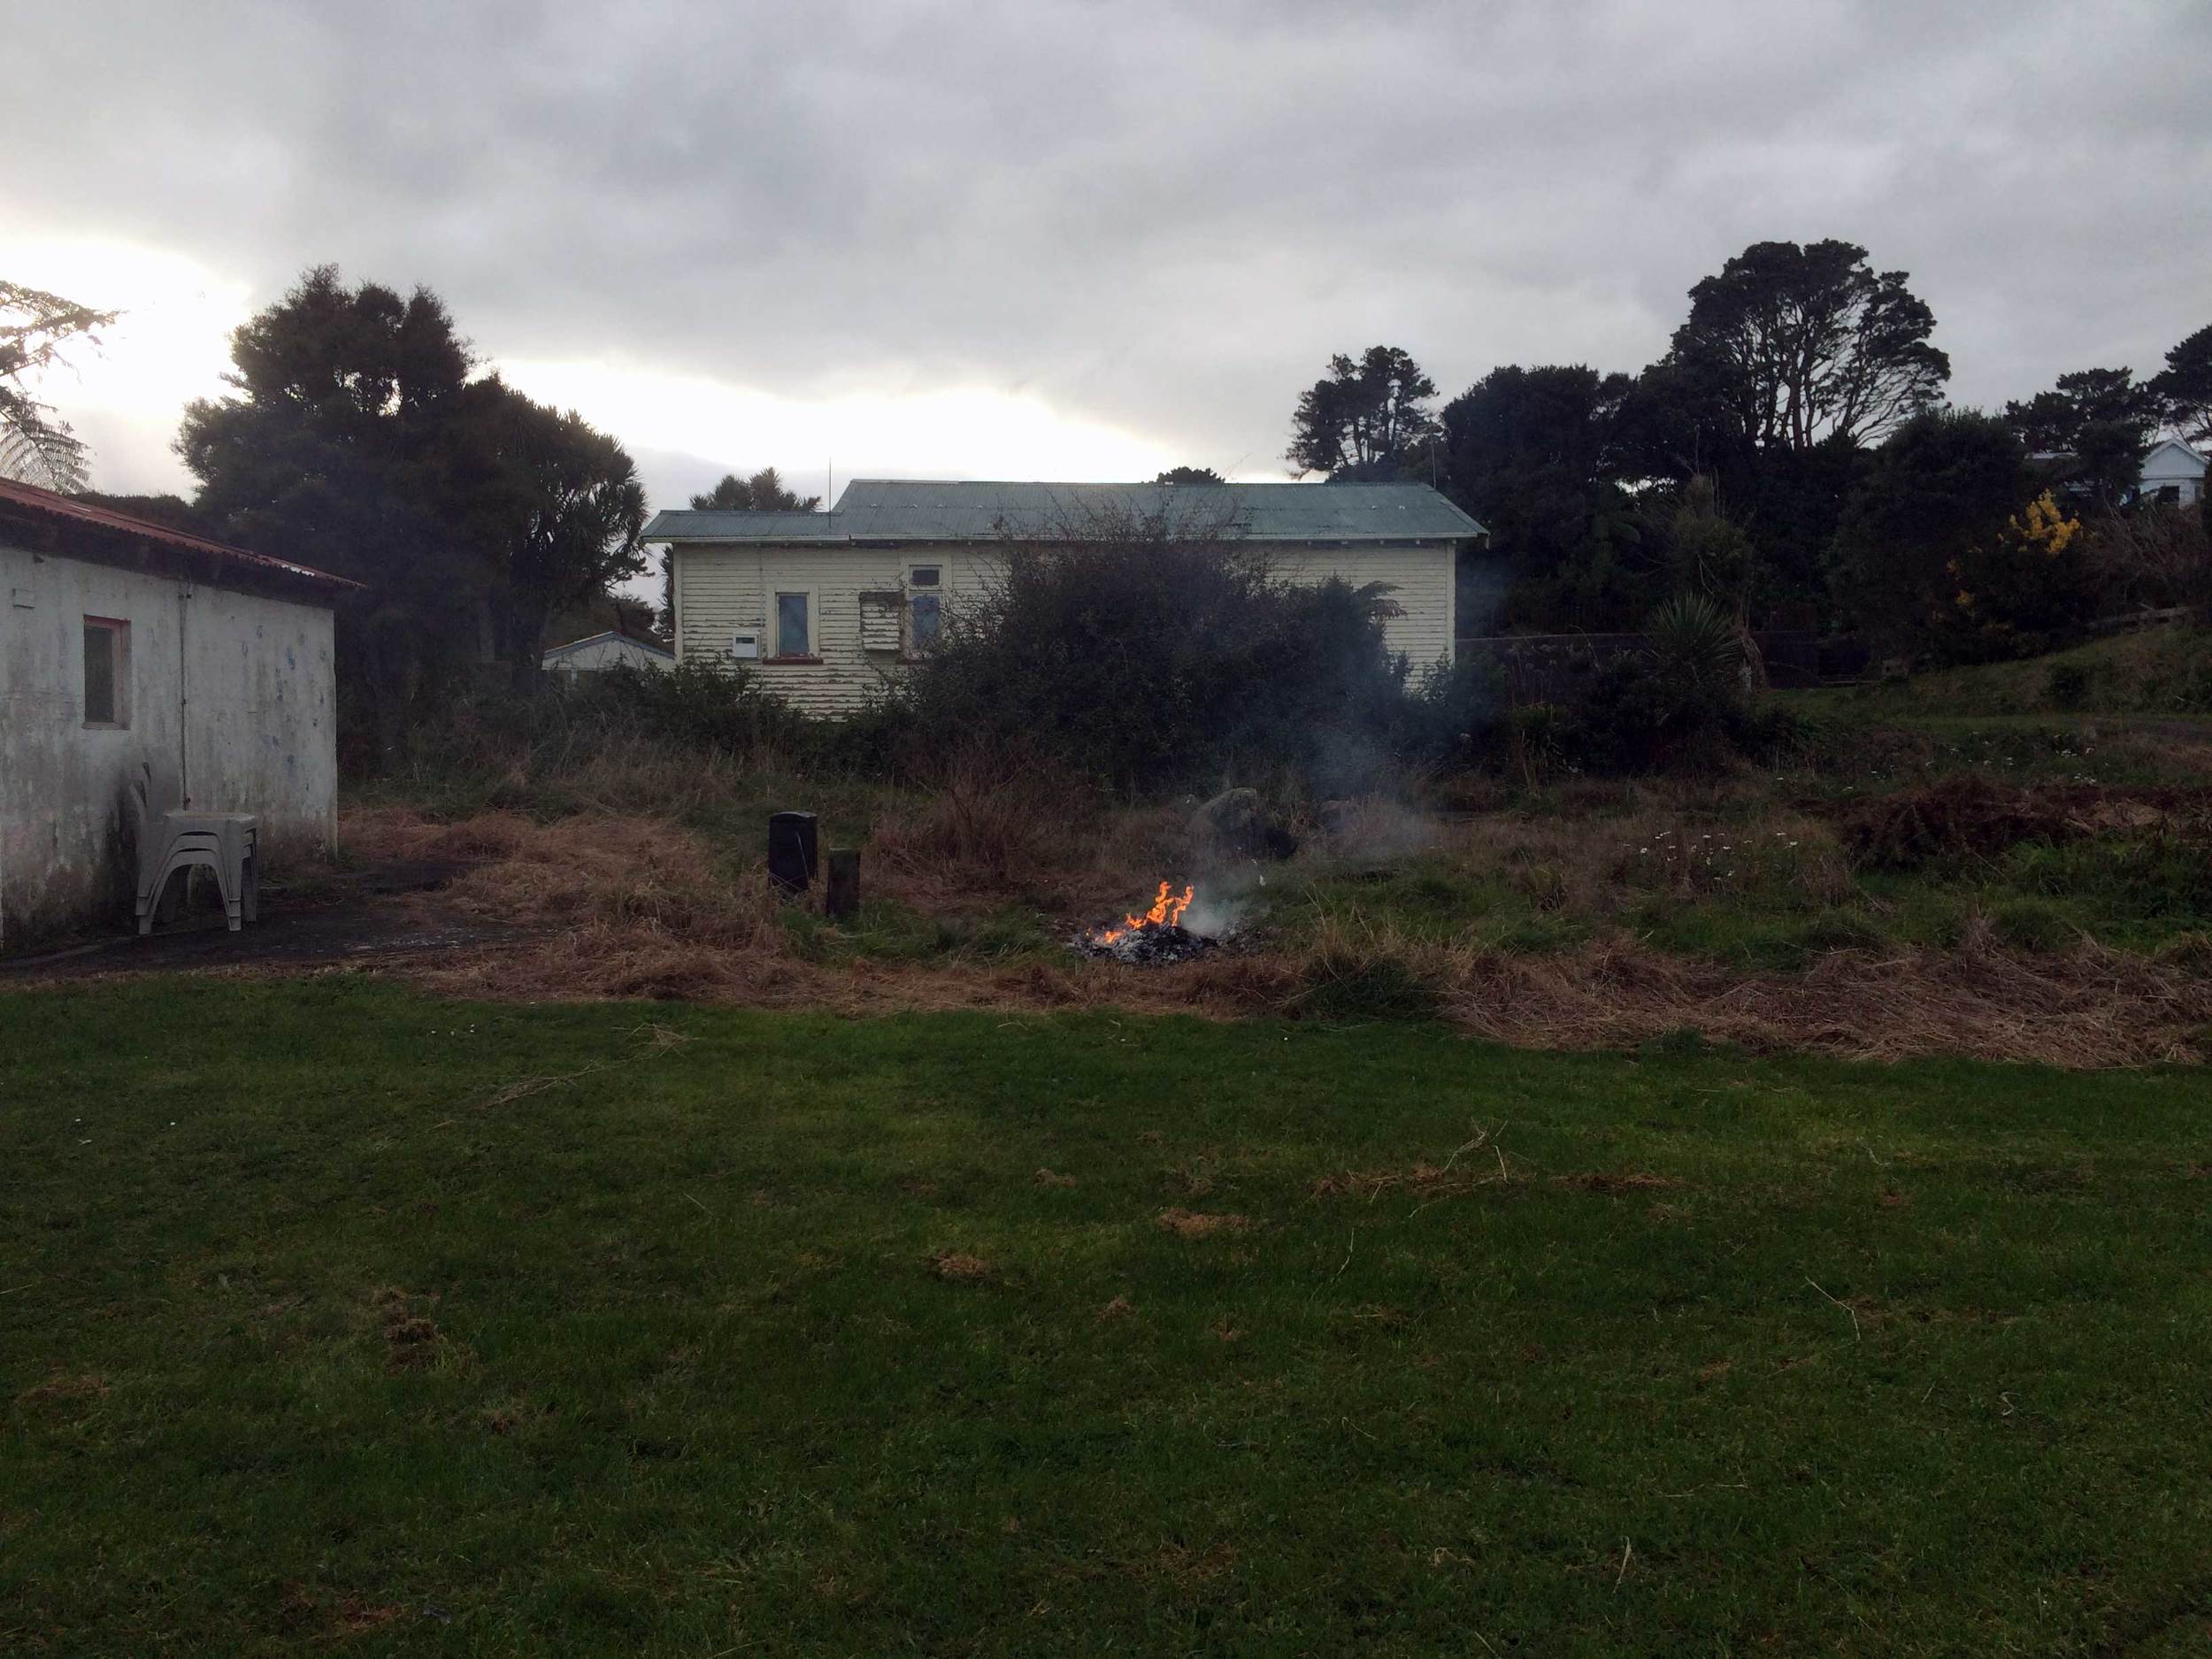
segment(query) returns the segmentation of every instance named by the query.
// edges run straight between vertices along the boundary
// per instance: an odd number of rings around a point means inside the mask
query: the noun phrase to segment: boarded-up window
[[[901,648],[900,621],[902,594],[894,591],[863,592],[859,595],[862,648],[865,651],[897,652]]]
[[[128,650],[129,623],[123,620],[87,617],[83,623],[84,669],[84,724],[88,726],[125,727],[128,725],[129,655]]]

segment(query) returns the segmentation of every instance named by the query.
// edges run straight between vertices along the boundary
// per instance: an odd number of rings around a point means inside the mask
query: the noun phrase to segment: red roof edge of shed
[[[21,482],[0,478],[0,501],[58,518],[126,534],[173,547],[211,555],[262,572],[277,573],[342,588],[361,589],[365,584],[306,565],[181,532],[160,524]]]

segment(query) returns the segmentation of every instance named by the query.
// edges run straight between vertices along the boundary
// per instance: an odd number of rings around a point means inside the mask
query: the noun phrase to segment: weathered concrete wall
[[[674,549],[678,654],[682,658],[729,658],[732,635],[741,631],[760,636],[762,659],[748,664],[765,687],[811,715],[844,715],[859,708],[900,667],[898,651],[872,649],[863,642],[863,594],[907,591],[907,574],[917,564],[940,567],[944,601],[949,608],[980,591],[996,565],[997,549],[989,544],[810,545],[761,543],[678,544]],[[1455,550],[1441,541],[1417,545],[1268,544],[1277,573],[1286,581],[1317,583],[1337,574],[1356,586],[1378,581],[1393,584],[1394,611],[1384,626],[1389,647],[1408,656],[1417,669],[1451,661],[1454,648]],[[776,660],[770,595],[802,591],[811,595],[815,661]]]
[[[133,874],[115,863],[127,839],[127,782],[141,761],[150,761],[200,810],[257,812],[268,836],[326,843],[335,830],[336,766],[333,617],[327,609],[0,545],[0,947],[127,904]],[[130,624],[124,726],[88,727],[84,704],[84,619],[93,616]]]

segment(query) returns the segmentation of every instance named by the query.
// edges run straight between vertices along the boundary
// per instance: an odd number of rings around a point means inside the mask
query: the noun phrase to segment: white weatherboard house
[[[0,480],[0,947],[129,905],[135,866],[124,855],[135,823],[125,791],[143,765],[166,782],[173,803],[204,811],[256,813],[265,839],[326,843],[334,831],[337,775],[333,605],[355,583],[12,481]]]
[[[2177,440],[2169,438],[2154,446],[2144,457],[2138,493],[2139,500],[2182,505],[2195,503],[2205,493],[2208,467],[2208,458]]]
[[[1156,518],[1263,546],[1285,580],[1390,583],[1387,641],[1417,666],[1448,661],[1453,655],[1455,571],[1458,551],[1485,534],[1479,524],[1430,488],[1417,484],[1239,484],[1197,486],[853,480],[830,511],[663,511],[646,527],[645,539],[671,548],[677,657],[742,664],[774,692],[809,713],[848,713],[935,638],[948,610],[982,588],[1009,544],[1064,538],[1097,524]]]

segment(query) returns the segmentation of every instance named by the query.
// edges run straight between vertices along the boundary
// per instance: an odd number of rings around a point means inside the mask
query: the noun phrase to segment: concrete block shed
[[[269,843],[327,844],[334,834],[337,785],[334,607],[356,584],[326,572],[223,544],[32,487],[0,479],[0,950],[131,907],[134,824],[126,790],[142,764],[168,780],[179,803],[201,810],[257,813]]]

